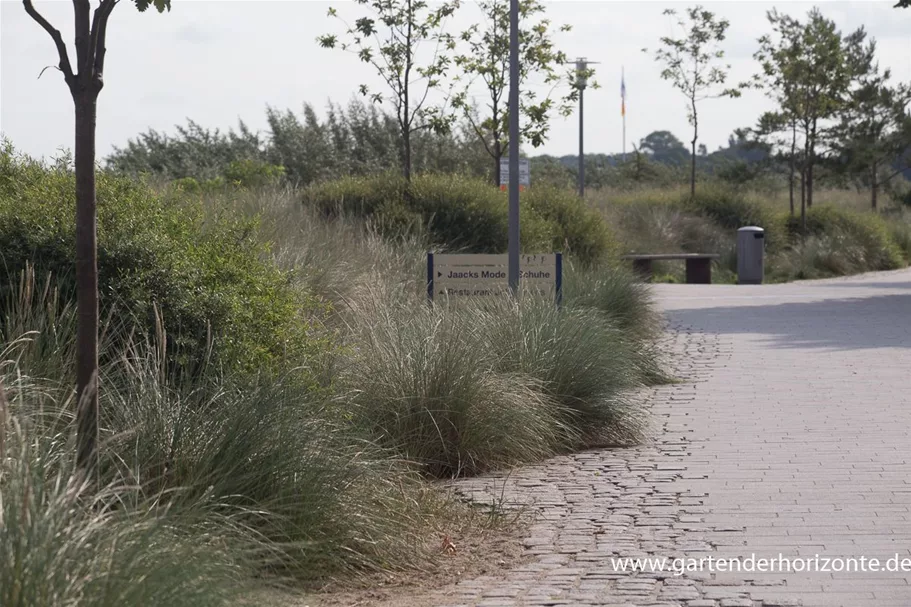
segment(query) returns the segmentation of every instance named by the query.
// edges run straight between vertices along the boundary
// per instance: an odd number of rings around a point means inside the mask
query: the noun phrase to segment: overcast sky
[[[123,0],[112,15],[108,35],[105,86],[99,99],[98,152],[100,157],[148,128],[169,132],[190,118],[208,127],[231,128],[240,118],[256,130],[264,128],[266,106],[298,110],[307,101],[322,112],[328,100],[347,102],[362,82],[379,87],[378,77],[349,53],[319,48],[314,39],[320,34],[338,31],[340,24],[325,16],[330,5],[348,17],[356,17],[359,9],[352,1],[174,0],[171,14],[138,13],[128,0]],[[627,142],[634,143],[653,130],[667,129],[686,140],[688,128],[683,97],[659,76],[660,68],[642,47],[655,48],[658,38],[673,31],[663,8],[689,6],[680,2],[562,1],[546,2],[548,15],[555,23],[572,25],[572,33],[555,35],[557,45],[571,57],[584,56],[601,63],[596,68],[602,89],[586,91],[586,152],[619,152],[622,144],[619,89],[621,66],[625,66],[627,94]],[[57,64],[55,49],[48,35],[26,15],[20,0],[0,0],[0,131],[20,149],[32,155],[53,157],[58,149],[72,148],[72,103],[58,70],[48,70],[38,79],[43,67]],[[878,42],[880,63],[902,81],[911,81],[911,10],[892,9],[893,1],[816,2],[845,33],[862,25]],[[755,72],[756,39],[769,29],[764,14],[775,5],[780,11],[802,17],[814,4],[802,2],[705,2],[704,6],[731,21],[725,48],[735,82]],[[701,105],[701,140],[711,151],[724,144],[733,129],[753,124],[760,112],[771,107],[760,93],[750,93],[737,100],[709,100]],[[577,116],[553,121],[550,139],[538,152],[558,155],[575,153],[578,148]],[[63,32],[72,52],[72,3],[65,0],[35,1],[36,7]],[[468,2],[448,27],[459,32],[476,19],[478,9]]]

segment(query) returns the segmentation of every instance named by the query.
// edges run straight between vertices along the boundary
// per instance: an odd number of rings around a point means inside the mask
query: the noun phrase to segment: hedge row
[[[257,223],[224,211],[217,217],[206,211],[201,196],[159,196],[139,182],[108,173],[99,173],[97,180],[99,286],[103,316],[119,320],[131,315],[151,332],[155,330],[158,317],[163,320],[172,357],[194,367],[210,349],[216,362],[253,370],[267,369],[282,359],[317,356],[329,346],[309,320],[317,310],[317,302],[293,288],[288,276],[267,259],[267,250],[257,238]],[[28,263],[41,275],[52,274],[61,291],[61,301],[69,301],[75,290],[75,182],[69,167],[49,167],[27,158],[17,157],[9,146],[0,153],[0,301],[5,300]]]
[[[329,215],[340,213],[370,218],[387,234],[426,230],[434,244],[452,250],[477,253],[501,253],[506,251],[508,240],[508,201],[505,193],[476,178],[453,175],[419,175],[409,183],[397,175],[385,174],[366,177],[351,177],[313,185],[304,190],[303,201]],[[586,265],[603,258],[615,249],[615,241],[602,218],[571,192],[544,186],[530,188],[520,197],[521,239],[523,250],[532,253],[563,251]]]

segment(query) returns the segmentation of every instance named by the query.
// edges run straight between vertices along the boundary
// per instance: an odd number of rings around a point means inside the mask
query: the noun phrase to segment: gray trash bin
[[[763,228],[752,226],[739,228],[737,238],[737,258],[738,284],[762,284],[764,271],[763,265],[764,245],[765,241]]]

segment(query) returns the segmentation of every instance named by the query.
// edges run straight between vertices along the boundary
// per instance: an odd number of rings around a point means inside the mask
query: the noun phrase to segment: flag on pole
[[[625,75],[624,70],[622,67],[621,76],[621,115],[625,117],[625,100],[626,94],[625,79]]]

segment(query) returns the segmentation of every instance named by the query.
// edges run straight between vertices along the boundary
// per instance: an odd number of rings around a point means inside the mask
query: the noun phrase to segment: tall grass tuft
[[[895,269],[903,265],[904,260],[901,248],[894,240],[887,222],[875,214],[825,206],[811,208],[807,215],[806,235],[802,234],[800,218],[789,218],[786,225],[793,245],[790,258],[784,265],[782,274],[794,273],[794,267],[799,267],[798,273],[806,277],[853,274],[858,272]]]
[[[628,331],[631,337],[647,340],[658,336],[664,327],[663,319],[655,310],[652,296],[649,286],[638,279],[630,268],[617,265],[586,269],[577,267],[570,262],[564,273],[564,296],[566,305],[597,310],[612,321],[619,329]]]
[[[309,390],[293,378],[270,377],[267,381],[220,374],[214,365],[200,365],[209,372],[191,377],[175,372],[168,362],[163,333],[155,339],[125,336],[105,343],[128,344],[123,351],[107,353],[102,370],[102,458],[96,485],[77,484],[72,459],[74,450],[71,383],[64,378],[34,379],[31,373],[63,363],[61,351],[35,346],[47,341],[41,333],[61,328],[47,319],[47,306],[14,312],[12,326],[26,330],[24,337],[0,334],[4,349],[0,377],[12,406],[0,407],[5,426],[0,435],[0,466],[1,533],[12,533],[23,513],[12,506],[37,503],[45,510],[27,518],[48,525],[47,559],[71,559],[71,551],[83,550],[85,562],[104,576],[103,560],[146,543],[141,568],[125,553],[122,569],[111,569],[111,575],[146,579],[164,588],[148,590],[149,604],[172,604],[154,597],[183,588],[182,575],[194,576],[185,583],[216,586],[215,598],[237,583],[249,589],[259,575],[315,582],[344,569],[386,569],[423,566],[428,556],[426,532],[452,505],[426,486],[410,464],[370,443],[352,427],[346,409],[322,392]],[[0,562],[0,580],[11,579],[9,588],[31,584],[37,588],[46,571],[27,564],[20,551]],[[186,603],[176,599],[173,604],[211,604],[188,586]],[[30,545],[28,537],[7,536],[2,549]],[[187,569],[171,574],[156,561],[159,557],[172,568],[185,561]],[[61,576],[81,576],[80,570],[60,566]],[[16,301],[35,307],[35,298],[19,297]],[[85,604],[122,604],[103,598]],[[29,293],[35,292],[35,277],[25,283]],[[28,602],[1,602],[5,604],[59,604]],[[212,565],[212,575],[201,570]],[[63,543],[50,545],[54,536]]]
[[[493,329],[491,319],[478,314],[474,308],[451,310],[386,302],[378,305],[353,328],[356,342],[346,374],[346,382],[357,417],[382,442],[401,451],[406,457],[420,463],[429,474],[440,476],[478,473],[493,468],[539,459],[556,451],[572,431],[564,421],[560,405],[539,390],[540,384],[530,375],[497,369],[486,332]]]
[[[588,290],[578,286],[579,298],[558,309],[552,300],[525,294],[518,300],[507,297],[475,302],[437,302],[431,307],[376,298],[375,307],[352,328],[352,343],[343,380],[358,418],[378,440],[418,462],[432,475],[472,474],[591,444],[631,444],[643,438],[647,419],[629,396],[642,385],[663,379],[650,337],[658,330],[651,324],[646,293],[624,273],[612,279],[607,272]],[[625,310],[602,310],[616,303]]]
[[[9,400],[0,392],[0,603],[6,607],[32,607],[40,605],[131,606],[140,607],[150,605],[203,606],[238,604],[244,576],[243,558],[232,525],[169,512],[137,495],[137,488],[121,482],[108,482],[98,487],[76,471],[74,426],[63,411],[54,411],[32,398],[39,389],[7,362],[0,385],[10,387]]]
[[[518,302],[510,299],[498,300],[478,309],[479,324],[484,327],[487,348],[493,353],[497,370],[503,373],[528,375],[538,381],[542,392],[562,405],[563,423],[573,430],[567,437],[563,448],[592,444],[632,444],[642,439],[645,423],[641,410],[627,400],[628,393],[642,385],[638,340],[596,309],[580,307],[558,309],[550,299],[527,296]]]
[[[202,501],[252,530],[272,548],[269,566],[305,580],[317,579],[342,568],[377,568],[379,563],[415,564],[422,552],[420,534],[431,511],[421,509],[422,491],[408,466],[385,454],[349,430],[319,394],[304,389],[295,381],[235,385],[215,376],[206,384],[197,381],[190,387],[170,385],[152,356],[129,357],[106,372],[105,427],[111,435],[109,444],[123,466],[117,471],[152,495],[166,495],[176,509]]]

